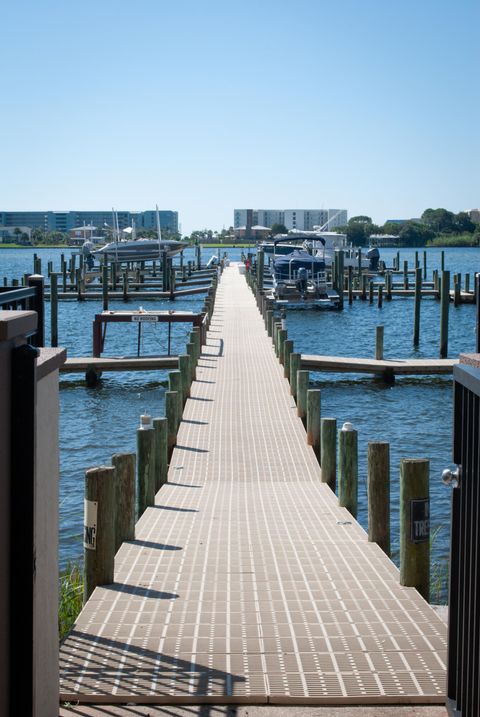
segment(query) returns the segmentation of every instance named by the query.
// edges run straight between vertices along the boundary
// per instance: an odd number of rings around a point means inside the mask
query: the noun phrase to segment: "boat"
[[[269,296],[274,299],[277,305],[287,308],[309,308],[314,306],[318,307],[337,308],[339,301],[338,293],[327,286],[325,261],[317,256],[312,255],[304,250],[296,249],[287,255],[280,256],[272,261],[271,266],[273,285]]]
[[[184,242],[176,240],[162,239],[160,224],[158,204],[156,207],[157,239],[143,238],[136,238],[135,224],[127,231],[132,237],[128,239],[120,238],[121,235],[115,210],[112,210],[113,218],[113,232],[114,240],[97,249],[86,248],[90,256],[94,258],[106,257],[109,261],[126,262],[153,260],[157,259],[161,261],[165,253],[168,259],[174,256],[189,246],[188,242]],[[86,255],[86,251],[82,252]]]
[[[184,242],[175,240],[162,240],[154,239],[140,238],[135,240],[125,240],[113,241],[98,249],[91,250],[91,253],[94,258],[100,258],[105,255],[108,260],[114,260],[120,262],[152,260],[157,259],[161,260],[165,251],[168,259],[182,251],[189,245],[188,242]]]

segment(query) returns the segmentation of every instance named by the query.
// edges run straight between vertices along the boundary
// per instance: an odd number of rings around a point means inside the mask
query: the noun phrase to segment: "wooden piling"
[[[139,519],[147,507],[154,505],[155,493],[155,469],[154,432],[153,427],[142,427],[137,429],[137,495],[138,517]]]
[[[190,385],[196,378],[196,356],[195,345],[193,341],[187,343],[186,348],[190,361],[189,365],[190,367]],[[189,389],[190,391],[190,386]]]
[[[404,290],[408,290],[409,289],[408,268],[408,261],[404,259],[403,268],[403,286]]]
[[[62,289],[64,293],[67,291],[67,264],[62,254],[61,272],[62,274]]]
[[[290,375],[290,357],[293,351],[294,345],[293,340],[287,339],[284,343],[283,361],[284,371],[284,377],[289,379]]]
[[[415,587],[425,599],[429,600],[430,535],[429,504],[429,461],[425,459],[401,459],[400,464],[400,584],[404,586]]]
[[[344,250],[339,250],[337,254],[336,266],[337,274],[337,288],[339,296],[338,308],[343,311],[344,305]]]
[[[384,356],[384,326],[379,324],[376,328],[375,353],[375,360],[383,360]]]
[[[102,291],[103,309],[104,311],[108,310],[109,297],[108,296],[109,280],[109,276],[108,265],[104,264],[102,267]]]
[[[87,470],[85,474],[84,549],[84,605],[87,601],[96,587],[101,585],[114,583],[115,530],[115,470],[112,466],[103,466]]]
[[[351,423],[345,422],[339,433],[339,463],[338,468],[339,488],[338,495],[339,505],[346,508],[352,515],[355,519],[357,516],[358,494],[358,435]]]
[[[379,285],[377,291],[377,304],[378,308],[382,308],[383,304],[383,286],[381,285]]]
[[[445,269],[445,252],[443,249],[441,252],[441,271],[442,273]]]
[[[368,540],[377,544],[390,557],[390,447],[388,442],[369,442],[368,448]]]
[[[190,362],[190,355],[186,354],[179,355],[179,369],[181,374],[181,378],[183,397],[183,406],[190,394],[191,373]]]
[[[350,264],[348,267],[348,301],[349,305],[353,305],[353,268]]]
[[[414,318],[413,341],[414,347],[418,347],[420,338],[420,313],[422,293],[422,270],[418,266],[415,270],[415,282],[414,305]]]
[[[183,412],[183,396],[182,375],[180,370],[169,371],[168,377],[169,389],[170,392],[176,392],[177,398],[177,426],[180,424]]]
[[[257,253],[257,287],[260,292],[263,288],[264,274],[264,251],[260,249]]]
[[[173,450],[176,443],[178,423],[177,414],[178,399],[177,392],[173,391],[165,391],[165,408],[168,426],[168,453],[169,461]]]
[[[326,417],[321,419],[321,447],[320,451],[321,457],[321,481],[327,483],[334,493],[336,489],[336,447],[337,423],[335,418],[330,418]]]
[[[424,249],[423,254],[423,277],[426,282],[427,279],[427,253]]]
[[[283,365],[284,363],[284,344],[287,339],[288,333],[286,329],[281,328],[278,333],[278,355],[280,364]]]
[[[319,463],[321,463],[320,421],[321,417],[321,393],[320,389],[307,389],[306,414],[307,445],[313,446],[312,447]]]
[[[372,304],[373,304],[374,298],[374,284],[373,280],[370,280],[369,283],[369,303]]]
[[[290,353],[290,392],[292,396],[296,399],[297,395],[297,373],[300,369],[301,365],[301,353]]]
[[[202,341],[201,335],[201,331],[200,327],[194,327],[191,333],[193,334],[196,347],[197,361],[197,363],[201,355]]]
[[[55,273],[51,273],[50,278],[50,299],[51,321],[51,347],[58,347],[58,275]]]
[[[168,419],[164,417],[153,418],[154,440],[155,466],[155,494],[167,482],[168,478]]]
[[[296,382],[297,388],[297,415],[305,424],[306,420],[306,415],[307,393],[309,386],[309,370],[298,370]]]
[[[440,318],[440,358],[446,358],[448,354],[448,327],[449,311],[450,289],[450,271],[443,271],[441,279],[441,295]]]
[[[457,307],[460,305],[461,301],[461,275],[462,274],[458,273],[454,275],[454,306]]]
[[[362,274],[364,275],[361,275],[361,294],[360,296],[361,300],[365,301],[366,300],[366,296],[367,282],[368,278],[366,274]]]
[[[117,453],[112,456],[112,462],[115,472],[115,553],[116,553],[124,541],[134,540],[135,536],[135,470],[136,456],[132,453]]]
[[[266,313],[266,323],[267,333],[268,337],[272,337],[273,325],[273,314],[274,314],[273,310],[269,309]]]
[[[128,300],[128,271],[124,270],[122,277],[122,288],[123,300],[126,301]]]
[[[385,280],[386,298],[387,302],[392,300],[392,276],[391,272],[387,272],[385,276]]]

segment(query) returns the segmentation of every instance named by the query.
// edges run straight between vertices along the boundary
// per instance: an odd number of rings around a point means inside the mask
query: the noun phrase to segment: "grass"
[[[467,233],[468,234],[454,235],[440,235],[427,242],[427,247],[478,247],[479,243],[478,240],[478,236]]]
[[[83,592],[84,588],[82,568],[76,563],[68,563],[66,567],[60,572],[59,579],[59,611],[58,616],[59,636],[60,642],[66,637],[82,608],[83,604]]]

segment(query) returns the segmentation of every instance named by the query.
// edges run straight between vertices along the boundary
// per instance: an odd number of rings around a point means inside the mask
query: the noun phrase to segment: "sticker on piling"
[[[414,543],[419,543],[428,542],[430,535],[429,508],[429,498],[425,499],[410,500],[411,533],[410,541]]]
[[[131,321],[134,322],[158,322],[159,318],[158,316],[154,315],[142,315],[138,314],[140,315],[132,315],[131,317]]]
[[[97,512],[98,502],[94,501],[85,500],[84,501],[84,549],[96,550],[97,520]]]

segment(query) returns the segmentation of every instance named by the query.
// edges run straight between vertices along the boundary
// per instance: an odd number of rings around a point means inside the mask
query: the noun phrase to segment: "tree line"
[[[419,219],[411,219],[403,221],[387,221],[381,226],[373,223],[371,218],[365,215],[356,216],[351,218],[346,226],[336,227],[334,231],[346,234],[348,239],[352,244],[360,246],[368,245],[370,235],[393,235],[399,238],[399,244],[405,246],[422,246],[432,243],[441,243],[440,239],[445,238],[447,243],[452,243],[455,238],[465,238],[465,244],[480,245],[480,225],[472,221],[466,212],[455,213],[443,208],[433,209],[429,208],[424,211]]]

